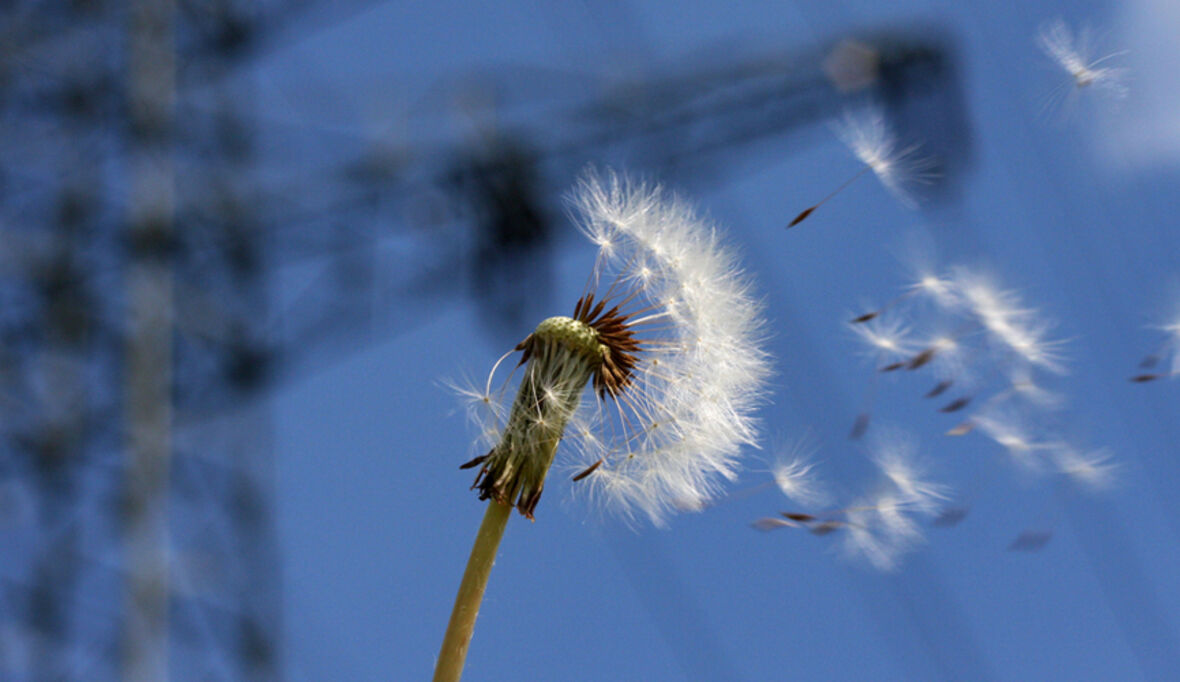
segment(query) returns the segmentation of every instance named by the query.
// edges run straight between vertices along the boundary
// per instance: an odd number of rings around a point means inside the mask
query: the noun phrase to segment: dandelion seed
[[[956,307],[960,303],[954,281],[946,277],[938,276],[932,273],[927,272],[919,275],[917,279],[910,285],[908,293],[920,296],[933,302],[938,308],[949,309]]]
[[[757,430],[751,412],[761,399],[769,364],[762,346],[761,306],[749,296],[749,283],[714,227],[701,220],[687,204],[659,190],[615,176],[588,174],[570,197],[582,230],[600,252],[586,293],[575,305],[571,316],[546,319],[519,346],[523,375],[498,442],[483,461],[475,483],[481,497],[513,505],[531,519],[560,442],[571,442],[574,478],[626,517],[641,511],[658,525],[670,510],[703,507],[715,494],[721,480],[734,478],[739,447],[756,443]],[[589,384],[593,401],[581,400]]]
[[[875,107],[870,107],[862,111],[846,112],[842,120],[833,126],[838,136],[860,161],[864,167],[817,203],[805,209],[788,224],[788,228],[793,227],[807,218],[818,208],[868,172],[872,172],[878,179],[900,202],[909,207],[915,207],[917,203],[906,188],[911,184],[929,182],[932,160],[918,156],[918,145],[900,147],[896,138],[887,125],[883,111]]]
[[[867,346],[867,353],[877,362],[895,358],[908,358],[913,352],[915,343],[907,336],[909,329],[903,320],[877,317],[851,327],[857,338]]]
[[[936,347],[929,347],[917,354],[906,363],[906,368],[910,370],[915,370],[924,366],[934,359],[937,349]]]
[[[1008,547],[1009,551],[1020,551],[1029,552],[1038,551],[1046,546],[1052,538],[1052,532],[1047,530],[1034,530],[1030,529],[1021,532],[1018,536]]]
[[[1043,464],[1039,458],[1039,454],[1057,447],[1057,442],[1036,440],[1027,426],[1013,413],[993,409],[984,414],[975,415],[972,419],[972,424],[994,441],[1006,449],[1014,461],[1027,470],[1040,470]]]
[[[845,555],[852,558],[864,558],[880,571],[893,571],[899,566],[901,557],[922,543],[923,537],[906,504],[898,498],[896,492],[885,492],[872,497],[860,499],[849,509],[844,527],[848,529],[843,545]]]
[[[959,269],[956,273],[956,285],[969,312],[976,317],[992,341],[995,348],[1004,350],[1032,364],[1057,373],[1064,373],[1058,350],[1061,342],[1046,339],[1049,326],[1047,322],[1038,318],[1035,310],[1023,307],[1016,292],[1000,290],[985,278],[969,270]]]
[[[992,400],[1002,399],[1010,395],[1018,397],[1038,407],[1046,409],[1057,409],[1063,406],[1065,402],[1064,397],[1048,390],[1036,383],[1029,368],[1025,366],[1017,366],[1010,369],[1009,377],[1010,387],[1003,393],[997,395]]]
[[[787,228],[793,227],[801,222],[805,219],[810,216],[811,213],[819,207],[819,203],[804,210],[799,214],[788,224]]]
[[[1180,375],[1180,320],[1162,326],[1163,331],[1167,334],[1167,340],[1165,344],[1166,353],[1170,356],[1171,360],[1170,365],[1170,373],[1173,375]]]
[[[959,411],[966,407],[970,403],[971,399],[968,395],[954,400],[940,408],[938,411],[944,413],[951,413]]]
[[[858,440],[863,437],[870,424],[871,416],[868,412],[857,415],[852,428],[848,437],[852,440]]]
[[[948,527],[956,525],[960,523],[967,517],[969,510],[964,507],[946,507],[939,512],[932,521],[932,525],[939,527]]]
[[[942,394],[954,385],[952,380],[944,380],[939,382],[928,392],[922,397],[927,398],[933,398]]]
[[[888,431],[877,437],[869,456],[896,491],[896,499],[899,504],[918,511],[928,513],[933,511],[949,498],[949,490],[946,486],[927,480],[925,472],[917,462],[915,454],[915,447],[911,439],[899,431]]]
[[[1150,369],[1162,364],[1166,366],[1165,371],[1138,374],[1130,378],[1132,382],[1141,383],[1171,377],[1180,376],[1180,316],[1174,321],[1155,328],[1165,333],[1164,339],[1158,349],[1140,362],[1140,369]]]
[[[1058,18],[1043,25],[1037,36],[1037,43],[1052,60],[1069,75],[1074,90],[1090,89],[1101,90],[1112,97],[1121,98],[1127,94],[1125,80],[1129,70],[1120,67],[1100,66],[1108,60],[1124,55],[1126,51],[1115,52],[1096,58],[1091,31],[1083,28],[1076,36],[1063,19]]]
[[[758,530],[765,531],[775,530],[786,527],[797,528],[799,525],[788,520],[768,517],[757,520],[751,523],[752,527]]]
[[[806,507],[818,507],[828,504],[828,494],[816,477],[814,471],[816,464],[810,459],[815,453],[816,447],[806,438],[801,438],[779,452],[771,471],[777,486],[786,497],[795,502]]]
[[[810,532],[814,535],[819,536],[823,536],[835,531],[846,526],[846,524],[842,522],[833,520],[829,520],[814,525],[810,528]]]
[[[1096,491],[1108,489],[1113,485],[1118,467],[1112,460],[1112,453],[1103,449],[1085,452],[1064,445],[1052,451],[1053,458],[1059,471],[1070,479]]]
[[[900,147],[897,139],[886,123],[883,111],[874,106],[860,112],[846,113],[841,123],[836,126],[837,134],[856,156],[898,200],[910,207],[916,206],[916,202],[906,190],[906,185],[929,181],[930,160],[917,156],[918,145]]]

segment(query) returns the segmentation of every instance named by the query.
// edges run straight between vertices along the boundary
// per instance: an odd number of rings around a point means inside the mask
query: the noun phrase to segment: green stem
[[[442,645],[434,674],[434,682],[454,682],[460,679],[479,609],[496,555],[498,546],[504,532],[512,507],[492,500],[489,504],[476,538],[462,579]]]

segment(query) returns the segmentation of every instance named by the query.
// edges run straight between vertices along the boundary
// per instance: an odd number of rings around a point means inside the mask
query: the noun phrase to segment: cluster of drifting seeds
[[[767,531],[782,528],[804,528],[816,536],[842,533],[842,551],[848,556],[865,559],[880,570],[895,570],[904,554],[924,541],[920,523],[924,519],[940,520],[950,495],[949,487],[933,481],[918,456],[914,440],[902,431],[890,430],[873,439],[869,455],[879,474],[871,488],[842,508],[810,512],[788,511],[778,517],[758,519],[753,525],[756,529]],[[776,485],[789,499],[805,508],[816,509],[830,505],[832,497],[815,475],[814,448],[805,438],[780,451],[771,471]]]
[[[927,274],[920,276],[900,294],[880,308],[851,319],[851,328],[865,345],[876,366],[877,374],[914,373],[932,378],[923,396],[937,402],[939,413],[960,413],[977,406],[974,415],[948,431],[949,435],[963,435],[979,427],[992,433],[987,425],[995,422],[995,415],[1018,400],[1045,410],[1059,405],[1060,398],[1040,387],[1037,375],[1065,373],[1060,351],[1061,342],[1048,338],[1049,324],[1033,309],[1024,307],[1017,293],[997,287],[988,277],[962,266],[943,275]],[[858,439],[869,426],[871,410],[867,409],[856,420],[851,436]]]
[[[1065,371],[1060,342],[1049,337],[1050,324],[1034,309],[1024,306],[1017,293],[998,287],[991,279],[974,270],[958,266],[943,274],[923,274],[881,307],[854,317],[849,324],[875,365],[863,412],[856,418],[850,436],[857,441],[868,435],[870,455],[883,474],[884,484],[849,507],[820,514],[788,512],[779,519],[765,519],[755,524],[763,529],[800,525],[821,536],[837,530],[847,531],[846,549],[863,555],[880,569],[894,568],[897,558],[920,539],[916,518],[926,514],[935,525],[952,525],[966,517],[966,507],[949,505],[946,488],[928,481],[916,462],[911,439],[896,433],[874,433],[871,402],[879,381],[886,376],[925,381],[918,393],[940,413],[960,416],[945,433],[953,437],[980,434],[1002,447],[1013,464],[1023,471],[1038,474],[1056,474],[1087,489],[1101,489],[1110,485],[1115,468],[1107,451],[1081,449],[1053,428],[1057,413],[1065,407],[1065,398],[1043,387],[1042,379]],[[796,453],[777,465],[773,473],[782,492],[798,503],[804,503],[793,492],[815,489],[811,467]],[[1044,531],[1026,531],[1010,547],[1028,551],[1043,546],[1049,537]]]
[[[1108,452],[1079,449],[1050,426],[1065,400],[1042,386],[1042,376],[1065,373],[1059,342],[1047,337],[1051,326],[1013,292],[1002,289],[978,272],[961,266],[944,274],[924,273],[886,305],[851,319],[851,327],[867,348],[876,370],[866,395],[866,407],[857,417],[850,434],[860,441],[871,428],[873,394],[882,375],[920,375],[928,381],[922,395],[944,414],[964,415],[945,432],[947,436],[983,435],[1001,446],[1020,469],[1040,473],[1053,472],[1091,489],[1109,486],[1114,469]],[[927,481],[909,436],[892,432],[870,435],[869,455],[883,476],[873,492],[847,507],[821,513],[789,512],[753,523],[761,530],[800,526],[817,535],[845,532],[845,548],[885,570],[896,567],[899,557],[922,538],[915,519],[928,514],[935,525],[952,525],[966,517],[967,508],[947,505],[947,488]],[[916,202],[910,188],[930,180],[931,161],[920,156],[920,144],[901,145],[885,123],[884,113],[871,106],[845,114],[833,129],[862,164],[861,170],[818,202],[800,212],[786,227],[794,227],[864,174],[871,172],[899,202],[912,207]],[[1035,42],[1068,76],[1068,82],[1053,95],[1073,99],[1088,91],[1119,99],[1126,94],[1126,69],[1107,64],[1123,52],[1098,57],[1090,30],[1074,31],[1059,18],[1042,25]],[[829,502],[816,478],[808,447],[796,444],[784,453],[771,471],[784,495],[806,508],[819,508]],[[1145,382],[1180,374],[1180,324],[1163,327],[1168,336],[1160,349],[1145,359],[1133,381]],[[1046,531],[1025,531],[1009,547],[1016,550],[1037,550],[1050,539]]]

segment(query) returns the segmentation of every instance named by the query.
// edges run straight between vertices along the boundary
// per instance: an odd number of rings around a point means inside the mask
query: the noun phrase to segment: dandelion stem
[[[463,576],[444,638],[433,678],[434,682],[455,681],[460,680],[475,623],[501,538],[504,533],[512,507],[493,500],[488,503],[488,507],[478,532]]]

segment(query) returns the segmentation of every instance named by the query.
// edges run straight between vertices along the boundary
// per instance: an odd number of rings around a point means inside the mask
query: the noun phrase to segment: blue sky
[[[885,302],[903,288],[915,244],[939,263],[985,269],[1053,323],[1070,373],[1049,380],[1068,402],[1053,427],[1072,441],[1110,449],[1120,467],[1113,490],[1090,496],[1051,478],[1023,477],[985,437],[942,435],[955,422],[919,397],[926,384],[881,379],[873,420],[909,432],[932,469],[971,513],[953,528],[923,527],[926,542],[889,574],[839,554],[840,539],[791,530],[757,533],[749,522],[793,507],[772,487],[672,521],[667,529],[629,528],[572,494],[570,482],[552,479],[534,522],[511,518],[470,649],[466,679],[1046,679],[1157,679],[1180,659],[1177,510],[1180,381],[1130,384],[1138,363],[1163,337],[1149,326],[1166,322],[1180,304],[1180,241],[1175,228],[1180,129],[1174,106],[1176,12],[1160,0],[1125,3],[1020,3],[997,9],[991,3],[682,3],[674,13],[663,3],[388,3],[310,31],[297,44],[268,56],[256,75],[261,110],[297,133],[286,145],[330,158],[334,136],[420,144],[470,139],[469,109],[481,107],[477,73],[493,73],[537,102],[591,96],[622,78],[655,77],[706,54],[735,58],[818,51],[846,34],[935,27],[955,45],[972,147],[958,199],[910,211],[871,178],[861,179],[790,232],[783,224],[859,170],[855,159],[822,123],[740,155],[723,173],[667,179],[727,230],[766,302],[776,366],[772,397],[761,413],[766,447],[749,451],[737,491],[766,482],[774,446],[811,433],[821,474],[838,490],[856,491],[872,480],[864,445],[846,438],[873,372],[848,328],[849,316]],[[492,330],[469,298],[458,297],[393,312],[392,332],[284,388],[273,400],[286,671],[288,679],[424,679],[431,671],[461,572],[483,510],[458,465],[476,454],[458,402],[440,383],[465,374],[481,378],[499,356],[532,329]],[[1042,104],[1063,79],[1033,41],[1040,24],[1059,15],[1072,25],[1092,24],[1132,72],[1129,97],[1115,107],[1089,97],[1046,114]],[[543,315],[568,314],[594,259],[593,249],[564,220],[552,264],[554,290],[534,292]],[[1052,530],[1052,540],[1039,552],[1007,552],[1012,539],[1028,528]],[[379,256],[395,269],[413,249],[395,238]],[[543,129],[546,112],[525,107],[511,119]],[[309,273],[298,270],[280,283],[295,290]],[[628,172],[659,178],[656,168],[619,167]]]

